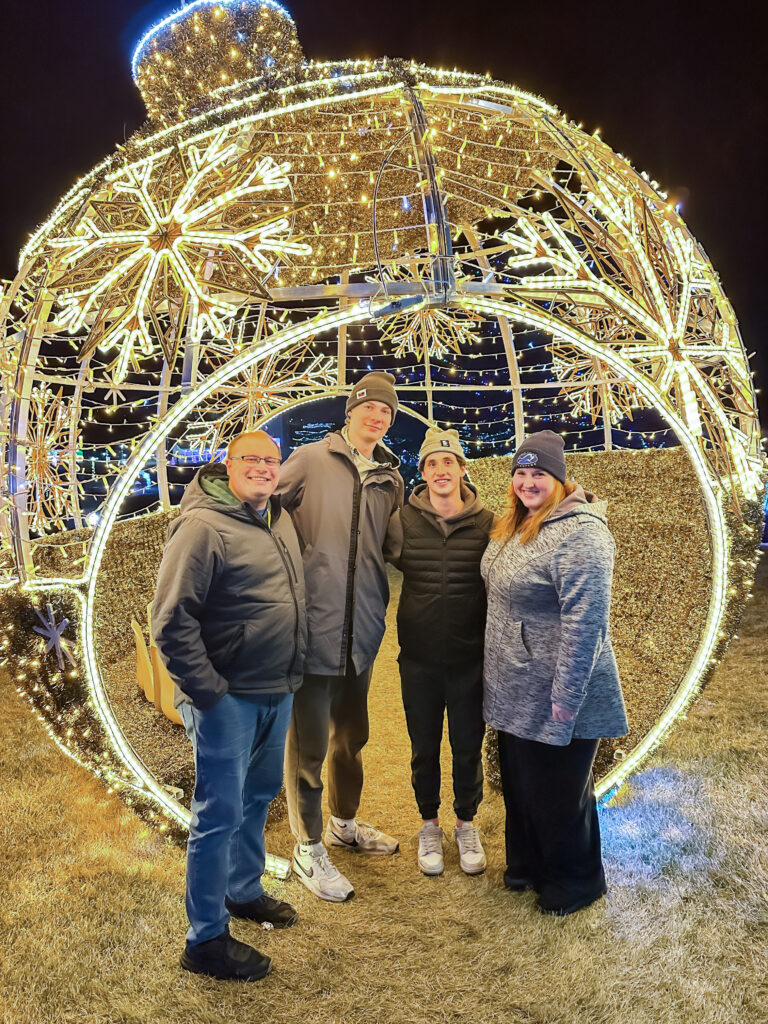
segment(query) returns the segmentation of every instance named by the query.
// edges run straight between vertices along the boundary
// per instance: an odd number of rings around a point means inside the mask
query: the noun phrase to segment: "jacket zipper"
[[[286,545],[282,538],[275,535],[270,529],[269,531],[275,543],[284,565],[287,574],[292,597],[294,605],[295,619],[294,626],[294,650],[289,669],[289,677],[294,670],[298,654],[299,622],[299,614],[298,603],[295,590],[295,582],[298,582],[296,571]]]
[[[354,476],[353,506],[350,539],[350,545],[347,570],[347,588],[345,598],[345,615],[342,633],[342,640],[340,654],[340,672],[342,676],[346,675],[347,663],[351,656],[350,645],[350,633],[353,623],[354,586],[355,566],[358,544],[358,529],[360,513],[362,489],[362,482],[357,468],[353,466]]]
[[[261,517],[257,517],[246,504],[246,510],[254,525],[266,530],[270,536],[283,563],[288,580],[294,607],[294,646],[293,653],[289,668],[288,675],[290,676],[294,669],[298,655],[299,615],[299,611],[295,588],[294,579],[298,582],[296,571],[286,545],[282,538],[277,536]]]

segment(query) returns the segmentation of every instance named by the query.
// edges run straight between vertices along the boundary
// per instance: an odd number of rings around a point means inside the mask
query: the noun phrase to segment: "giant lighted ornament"
[[[657,702],[655,719],[603,776],[601,793],[618,784],[682,712],[722,650],[750,583],[757,538],[754,517],[762,474],[754,390],[734,314],[702,249],[658,185],[542,100],[491,79],[399,60],[305,62],[290,13],[272,0],[195,0],[151,28],[138,43],[131,67],[150,114],[146,125],[71,189],[21,253],[19,274],[4,292],[2,551],[6,614],[22,617],[4,640],[20,689],[29,695],[60,742],[151,814],[182,825],[188,813],[147,765],[115,713],[105,680],[141,601],[150,597],[161,528],[181,492],[170,461],[219,448],[236,432],[330,389],[342,390],[370,368],[393,370],[403,405],[424,419],[457,426],[477,456],[504,455],[526,433],[546,423],[564,431],[570,452],[602,449],[620,461],[621,449],[677,442],[688,457],[666,464],[695,480],[706,525],[699,551],[700,614],[679,628],[689,641],[685,663]],[[34,632],[34,607],[48,604],[56,636],[64,613],[77,627],[77,668],[56,665]],[[143,489],[158,494],[136,520],[125,522],[126,504]],[[648,639],[648,651],[663,645],[663,632]]]

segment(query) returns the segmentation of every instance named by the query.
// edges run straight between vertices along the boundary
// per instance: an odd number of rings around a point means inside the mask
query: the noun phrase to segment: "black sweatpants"
[[[422,663],[410,659],[401,654],[399,660],[402,694],[408,731],[412,749],[412,782],[419,811],[423,819],[436,818],[440,804],[441,773],[440,768],[440,749],[446,708],[453,764],[454,809],[458,819],[468,821],[473,819],[483,795],[482,747],[485,731],[482,713],[482,662],[454,666]]]
[[[593,781],[592,769],[599,739],[574,739],[565,747],[523,739],[499,730],[498,741],[501,777],[506,810],[506,882],[512,887],[522,887],[528,882],[539,894],[539,906],[545,910],[558,910],[595,899],[605,892],[605,879],[601,856],[601,841]]]

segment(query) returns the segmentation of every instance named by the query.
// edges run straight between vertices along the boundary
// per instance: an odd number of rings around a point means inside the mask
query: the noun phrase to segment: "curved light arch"
[[[370,312],[358,305],[342,311],[338,310],[289,329],[236,357],[178,401],[144,438],[111,491],[90,544],[84,580],[87,584],[81,632],[88,684],[94,706],[115,750],[134,777],[133,786],[153,798],[172,819],[186,827],[190,813],[162,787],[128,743],[114,715],[100,671],[94,643],[94,609],[96,585],[106,543],[128,490],[161,440],[220,385],[255,362],[319,332],[341,326],[367,322]],[[618,766],[600,781],[596,793],[603,798],[618,787],[651,750],[655,748],[697,692],[702,675],[711,662],[725,610],[727,567],[726,523],[720,500],[722,488],[711,476],[695,439],[679,416],[659,400],[650,383],[622,355],[556,323],[556,329],[587,354],[597,356],[630,377],[647,400],[665,415],[690,457],[700,483],[710,525],[713,572],[712,592],[704,633],[692,663],[669,706],[653,728]],[[511,304],[491,299],[467,298],[461,305],[492,315],[509,314]],[[550,334],[554,325],[546,316],[515,308],[515,318]],[[261,419],[258,426],[263,426],[280,413],[294,407],[321,400],[320,395],[304,396]],[[328,390],[323,397],[345,393],[341,387]],[[422,422],[429,423],[423,415],[413,413]],[[45,586],[45,580],[37,580],[38,585]]]

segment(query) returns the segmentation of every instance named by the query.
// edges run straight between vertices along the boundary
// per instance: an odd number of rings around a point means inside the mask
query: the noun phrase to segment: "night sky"
[[[766,214],[766,109],[768,74],[759,3],[734,1],[709,7],[705,3],[606,2],[469,2],[461,5],[435,0],[364,3],[360,0],[288,0],[306,56],[319,59],[390,56],[411,57],[428,64],[481,72],[540,95],[590,130],[599,127],[605,141],[659,181],[673,200],[683,202],[682,216],[707,251],[737,312],[748,352],[754,352],[765,423],[768,406],[768,346],[763,238],[768,230]],[[19,248],[72,184],[144,121],[143,104],[130,76],[129,54],[143,30],[178,4],[137,0],[11,0],[4,6],[0,64],[4,85],[0,114],[0,156],[1,198],[0,277],[13,277]]]

